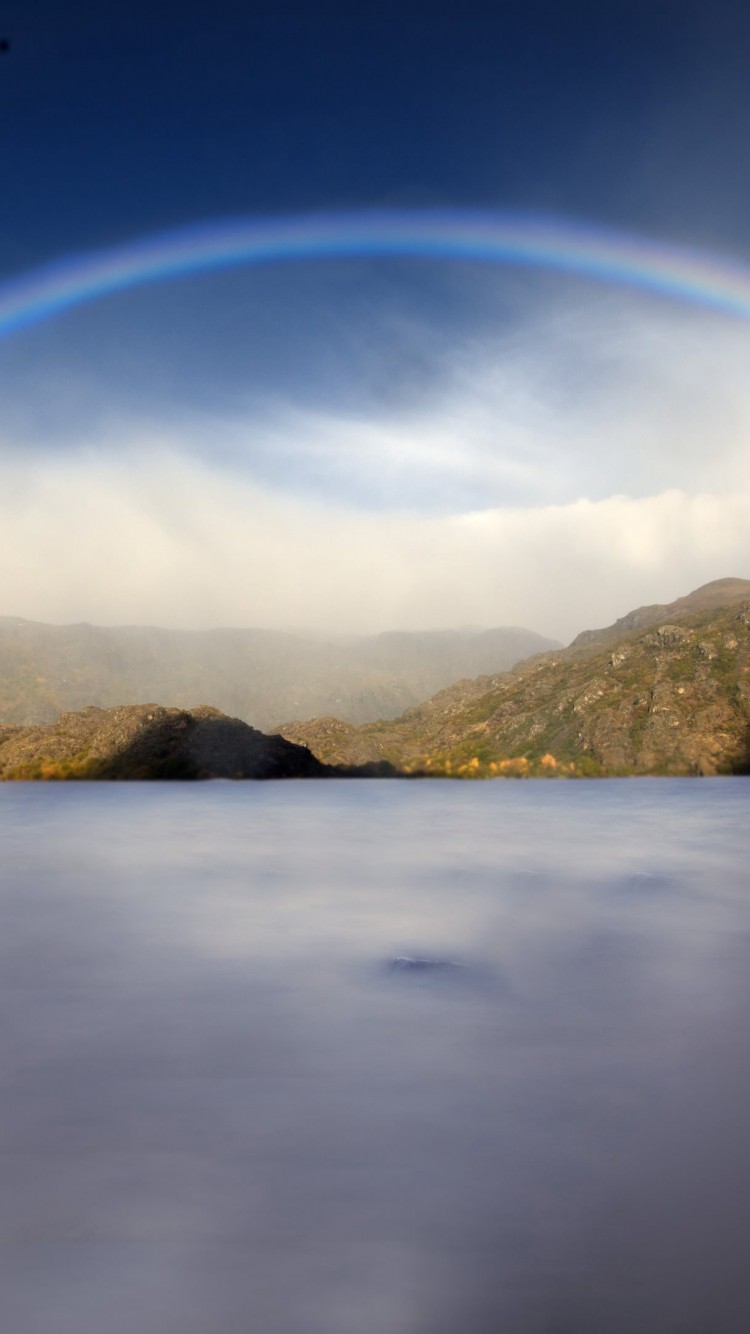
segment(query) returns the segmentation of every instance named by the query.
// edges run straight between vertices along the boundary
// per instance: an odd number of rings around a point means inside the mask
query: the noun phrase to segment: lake
[[[0,786],[2,1000],[1,1071],[3,1324],[10,1334],[646,1334],[745,1334],[750,1325],[747,1255],[750,1244],[750,823],[750,779],[573,782],[308,781],[271,784],[8,784]]]

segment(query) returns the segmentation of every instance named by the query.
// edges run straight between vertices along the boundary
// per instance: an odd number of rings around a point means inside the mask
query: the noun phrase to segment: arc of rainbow
[[[750,267],[726,259],[596,227],[533,216],[506,213],[443,211],[375,211],[206,222],[152,235],[108,249],[67,256],[0,285],[0,338],[84,303],[144,284],[240,265],[263,265],[297,260],[396,257],[459,259],[552,269],[650,291],[750,319]]]

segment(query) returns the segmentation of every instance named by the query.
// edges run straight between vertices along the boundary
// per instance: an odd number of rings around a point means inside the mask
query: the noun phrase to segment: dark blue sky
[[[0,266],[6,272],[56,250],[83,247],[205,216],[378,203],[480,205],[537,208],[743,250],[750,195],[747,143],[750,136],[750,11],[743,5],[689,0],[575,0],[557,3],[511,0],[480,6],[469,0],[366,0],[265,0],[104,4],[97,0],[4,0],[0,23],[13,46],[0,63],[0,134],[4,181],[0,243]]]
[[[0,148],[4,173],[0,212],[0,279],[49,259],[206,218],[369,206],[458,206],[537,210],[750,258],[750,91],[750,10],[736,4],[670,0],[507,0],[482,6],[471,0],[351,0],[161,1],[7,0],[0,4],[0,27],[12,45],[0,62]],[[483,285],[467,278],[468,298],[444,266],[403,269],[371,264],[366,271],[245,278],[182,283],[72,317],[4,352],[0,382],[24,380],[42,361],[76,371],[76,358],[116,396],[118,367],[128,394],[136,383],[144,399],[195,391],[197,369],[212,363],[205,390],[226,394],[250,381],[298,393],[340,367],[349,384],[352,347],[366,342],[357,392],[367,397],[371,382],[408,390],[408,366],[419,363],[392,328],[394,305],[409,320],[461,327],[466,319],[483,322]],[[368,323],[387,325],[396,357],[373,369]],[[366,330],[343,347],[333,327]],[[502,300],[514,299],[513,278],[503,276]],[[20,363],[28,346],[34,354],[31,372]]]

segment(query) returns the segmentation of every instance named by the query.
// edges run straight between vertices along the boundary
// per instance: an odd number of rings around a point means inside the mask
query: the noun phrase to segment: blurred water
[[[3,1271],[3,1328],[14,1334],[519,1334],[746,1334],[750,1321],[746,1260],[750,1236],[750,1082],[747,1054],[750,1008],[749,779],[564,783],[355,782],[173,785],[1,785],[2,963],[0,1263]],[[388,967],[403,955],[461,967]]]

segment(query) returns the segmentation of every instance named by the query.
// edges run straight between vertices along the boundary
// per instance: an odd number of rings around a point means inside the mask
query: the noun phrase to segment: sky
[[[0,613],[42,620],[182,626],[247,625],[352,632],[519,623],[565,641],[642,603],[666,602],[713,578],[750,575],[750,317],[566,269],[423,254],[312,257],[188,273],[88,300],[0,336]],[[103,5],[97,0],[0,0],[0,147],[0,307],[9,284],[72,255],[77,262],[160,233],[212,223],[387,214],[533,217],[560,228],[634,237],[636,249],[687,250],[714,261],[750,267],[750,87],[747,80],[750,12],[735,4],[670,0],[493,4],[330,0]]]

